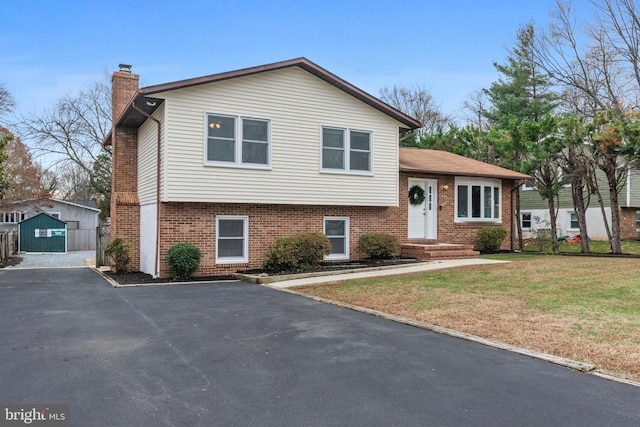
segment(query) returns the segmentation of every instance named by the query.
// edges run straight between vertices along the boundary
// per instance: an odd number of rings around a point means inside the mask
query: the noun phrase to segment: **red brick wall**
[[[514,180],[502,180],[502,222],[498,223],[490,222],[477,222],[455,223],[455,176],[411,173],[411,174],[401,172],[400,176],[400,204],[403,210],[404,224],[403,242],[408,242],[407,236],[408,178],[417,178],[436,179],[438,183],[438,225],[437,242],[442,243],[469,244],[477,246],[477,233],[483,226],[502,226],[507,232],[507,236],[503,242],[502,249],[511,249],[511,226],[512,216],[511,191],[514,185]]]
[[[190,242],[199,248],[202,253],[201,263],[196,275],[222,275],[245,269],[260,268],[264,262],[269,246],[276,238],[303,232],[323,232],[324,216],[334,216],[349,217],[349,239],[350,255],[352,259],[364,258],[357,246],[358,239],[363,234],[373,232],[382,232],[393,233],[400,236],[406,234],[406,217],[397,215],[399,208],[369,207],[312,206],[230,204],[200,203],[162,203],[160,209],[161,226],[160,231],[160,275],[164,277],[170,275],[165,258],[169,248],[178,242]],[[249,240],[249,262],[245,264],[215,264],[216,224],[216,215],[241,215],[248,216]]]
[[[636,226],[636,208],[621,208],[620,213],[620,217],[621,239],[626,240],[635,240],[640,238],[640,233],[638,233]]]
[[[160,208],[160,275],[164,277],[170,274],[165,258],[168,249],[176,243],[189,242],[198,247],[202,253],[201,263],[196,275],[217,275],[230,274],[236,271],[261,267],[269,247],[276,238],[303,232],[323,232],[324,216],[350,217],[349,242],[351,259],[363,258],[364,254],[358,250],[357,243],[362,233],[383,232],[394,234],[403,242],[409,242],[407,235],[407,213],[408,175],[400,173],[400,207],[305,206],[199,203],[161,203]],[[412,173],[411,177],[418,177],[438,179],[439,210],[438,215],[438,242],[446,243],[475,244],[477,231],[485,225],[503,225],[508,233],[502,248],[508,248],[510,244],[511,193],[513,181],[503,181],[502,193],[503,203],[503,223],[454,223],[454,178],[450,176],[417,175]],[[249,262],[241,264],[215,264],[216,224],[216,215],[229,215],[248,216],[249,238]],[[446,184],[449,189],[441,189]]]
[[[139,237],[140,211],[137,193],[137,129],[115,128],[112,131],[112,185],[111,208],[111,240],[119,238],[132,244],[132,257],[131,268],[139,271]],[[138,88],[138,75],[132,74],[128,71],[118,71],[113,74],[112,81],[112,111],[114,123]]]

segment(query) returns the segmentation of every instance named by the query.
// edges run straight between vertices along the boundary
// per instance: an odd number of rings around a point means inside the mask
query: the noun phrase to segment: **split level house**
[[[103,143],[112,149],[111,239],[120,238],[132,244],[132,268],[157,276],[170,275],[165,258],[168,249],[178,242],[190,242],[199,248],[203,255],[196,275],[219,275],[262,266],[269,247],[276,238],[302,232],[326,233],[333,245],[327,260],[350,260],[364,257],[356,245],[361,234],[380,232],[395,234],[402,241],[404,254],[429,259],[435,246],[449,248],[448,256],[472,256],[476,233],[483,225],[503,225],[511,237],[513,189],[528,176],[444,152],[399,147],[400,133],[419,128],[422,124],[303,57],[266,65],[141,88],[137,87],[139,78],[124,64],[113,75],[113,127]],[[408,194],[417,185],[425,195],[418,205],[410,203]]]

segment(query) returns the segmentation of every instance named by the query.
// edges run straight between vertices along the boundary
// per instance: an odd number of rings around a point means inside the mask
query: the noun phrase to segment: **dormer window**
[[[206,150],[205,163],[210,165],[227,166],[262,167],[270,167],[270,154],[271,150],[270,135],[270,121],[265,119],[251,118],[239,116],[232,116],[212,114],[208,114],[206,129]]]

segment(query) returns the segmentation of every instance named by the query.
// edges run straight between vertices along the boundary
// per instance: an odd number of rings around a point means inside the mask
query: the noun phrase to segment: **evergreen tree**
[[[549,183],[549,178],[553,176],[547,171],[552,167],[539,156],[545,153],[539,149],[539,145],[547,140],[552,135],[543,135],[554,126],[549,126],[549,118],[558,104],[558,96],[552,90],[552,86],[547,76],[539,69],[534,47],[535,33],[533,23],[528,23],[518,30],[515,46],[511,49],[504,64],[493,63],[501,77],[485,91],[491,105],[484,113],[492,129],[487,136],[492,145],[496,160],[500,165],[522,172],[531,174],[537,178],[544,176],[541,180],[536,179],[538,185],[542,184],[550,186],[542,190],[541,195],[552,195],[556,184]],[[519,193],[516,193],[516,207],[515,212],[517,228],[521,249],[523,244],[520,216]],[[550,212],[551,219],[555,217],[555,212]],[[546,125],[542,126],[538,123],[544,121]],[[554,203],[549,203],[550,210]]]

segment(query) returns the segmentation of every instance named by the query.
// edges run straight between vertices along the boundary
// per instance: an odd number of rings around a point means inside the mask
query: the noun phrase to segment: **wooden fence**
[[[91,250],[96,249],[95,231],[91,229],[72,229],[67,231],[67,251],[87,250]]]
[[[106,247],[110,242],[110,226],[106,225],[97,227],[95,234],[96,262],[96,267],[105,266],[109,266],[109,261],[104,253]]]
[[[13,231],[8,232],[4,231],[5,232],[0,232],[0,262],[3,262],[11,256],[17,253],[18,247],[18,233]]]

